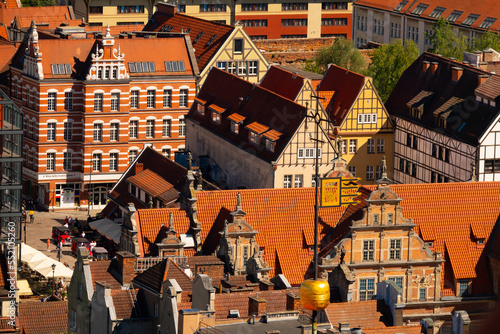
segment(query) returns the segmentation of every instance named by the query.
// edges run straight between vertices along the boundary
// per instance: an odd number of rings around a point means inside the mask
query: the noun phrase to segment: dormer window
[[[433,241],[428,241],[424,243],[426,247],[431,248],[435,247],[434,246]]]
[[[221,114],[215,111],[212,111],[212,121],[217,124],[220,124],[221,122]]]
[[[267,138],[266,139],[266,149],[269,151],[274,152],[275,146],[275,142]]]
[[[478,238],[477,241],[477,248],[484,248],[485,246],[485,239],[483,238]]]
[[[231,119],[230,125],[230,129],[232,133],[237,134],[239,133],[239,124],[236,122],[232,120]]]
[[[249,138],[250,142],[251,142],[258,145],[259,143],[259,136],[256,132],[250,131],[249,132]]]
[[[202,115],[206,114],[205,113],[205,106],[203,104],[197,103],[197,112]]]
[[[273,129],[271,129],[266,132],[262,135],[266,138],[265,144],[268,151],[274,152],[276,140],[277,141],[282,135],[283,134]]]

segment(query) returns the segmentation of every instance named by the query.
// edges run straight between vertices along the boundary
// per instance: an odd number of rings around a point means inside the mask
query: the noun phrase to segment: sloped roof
[[[493,75],[486,79],[485,82],[478,87],[476,88],[475,93],[480,96],[484,97],[492,101],[495,101],[495,99],[499,94],[500,96],[500,76],[498,75]]]
[[[498,108],[494,108],[482,103],[475,103],[472,109],[467,105],[471,99],[475,99],[475,92],[482,92],[488,96],[499,96],[500,92],[497,78],[487,80],[478,88],[479,77],[484,75],[491,76],[491,74],[473,67],[442,57],[428,53],[424,53],[403,73],[385,105],[387,110],[391,116],[397,116],[412,122],[432,129],[436,127],[435,115],[448,120],[446,128],[442,128],[438,130],[449,136],[473,145],[478,145],[478,139],[487,128],[498,113]],[[431,91],[435,93],[427,96],[421,105],[423,112],[421,119],[410,117],[408,104],[422,91]],[[452,81],[452,67],[459,67],[464,70],[457,83]],[[434,75],[430,67],[424,72],[424,62],[438,62],[438,67]]]
[[[58,25],[66,21],[75,19],[73,11],[71,6],[52,6],[30,7],[11,7],[5,8],[1,5],[0,10],[0,23],[10,25],[14,18],[18,17],[24,20],[34,21],[37,23],[41,23],[59,21]],[[29,24],[24,27],[29,27]]]
[[[148,169],[142,171],[135,175],[128,178],[128,182],[133,184],[155,197],[159,196],[163,193],[173,188],[173,185],[160,176],[154,172]]]
[[[4,41],[0,42],[0,73],[6,70],[8,70],[8,68],[13,57],[17,50],[17,47],[9,42],[2,42]],[[0,29],[1,31],[1,26]]]
[[[4,24],[0,24],[0,38],[7,40],[9,40],[7,28],[8,27]]]
[[[221,114],[221,124],[213,123],[210,112],[205,112],[203,116],[197,112],[197,103],[193,104],[187,116],[197,122],[202,126],[236,146],[268,162],[277,160],[301,124],[305,113],[305,107],[259,86],[254,85],[243,79],[213,67],[200,91],[199,96],[213,96],[211,104],[227,106],[227,110]],[[284,133],[276,142],[274,153],[250,142],[247,126],[255,122],[265,127]],[[229,130],[231,124],[227,117],[235,113],[245,117],[239,128],[239,133],[235,134]]]
[[[322,102],[327,106],[325,109],[327,114],[330,114],[330,119],[336,122],[335,124],[340,125],[351,108],[362,88],[365,82],[365,76],[348,70],[333,64],[330,65],[317,89],[320,96],[328,96],[332,95],[329,101]],[[333,94],[328,94],[328,92],[333,92]]]
[[[56,302],[46,302],[42,303],[24,302],[19,302],[19,323],[23,334],[42,334],[63,333],[67,331],[68,315],[67,316],[68,308],[68,301],[58,301]]]
[[[195,55],[200,71],[202,71],[223,44],[227,39],[234,29],[234,27],[227,25],[206,20],[183,14],[177,12],[176,6],[164,3],[158,3],[158,9],[153,15],[143,30],[153,32],[188,32],[195,51]]]
[[[390,187],[402,200],[403,216],[408,219],[412,219],[416,226],[414,231],[426,240],[429,236],[422,235],[421,231],[433,230],[435,236],[433,247],[435,252],[442,252],[442,257],[448,262],[443,266],[442,285],[442,296],[456,295],[452,284],[454,275],[457,279],[472,279],[472,294],[489,294],[493,292],[488,272],[486,260],[486,254],[493,230],[500,217],[500,182],[465,182],[462,183],[404,184],[391,185]],[[347,233],[352,221],[360,218],[366,202],[362,200],[356,207],[349,206],[331,236],[332,242],[320,252],[320,256],[326,255]],[[485,237],[486,247],[477,247],[477,240],[473,237],[471,224],[479,225],[482,229]],[[360,189],[362,198],[377,186],[362,186]]]
[[[133,289],[128,290],[111,290],[111,296],[113,301],[113,305],[115,309],[117,319],[128,319],[134,317],[134,308],[135,304],[134,300],[136,300],[137,290]]]
[[[304,84],[305,78],[301,76],[296,73],[288,71],[280,67],[275,66],[271,66],[266,73],[260,85],[262,87],[286,98],[294,101],[302,88]]]
[[[368,301],[347,302],[339,303],[330,303],[325,310],[330,323],[334,324],[343,323],[349,323],[351,328],[360,327],[364,330],[366,327],[375,328],[383,328],[388,327],[380,319],[383,315],[378,309],[377,304],[378,300],[370,300]]]
[[[96,289],[96,283],[94,282],[100,281],[105,282],[110,285],[112,290],[121,289],[121,284],[115,277],[111,272],[113,271],[115,265],[112,260],[104,260],[102,261],[95,261],[89,262],[89,264],[94,292]]]
[[[422,2],[418,1],[410,1],[398,11],[399,13],[430,20],[437,20],[437,18],[429,16],[438,6],[446,9],[440,16],[447,19],[454,10],[463,12],[453,24],[461,26],[470,14],[476,14],[480,16],[469,26],[480,30],[489,30],[496,31],[500,26],[500,4],[495,1],[488,1],[482,2],[480,7],[474,1],[462,1],[458,2],[451,0],[427,0],[422,3],[430,5],[419,15],[412,14],[416,7]],[[360,0],[355,2],[357,6],[363,6],[390,11],[394,11],[402,1],[400,0]],[[479,28],[487,17],[498,18],[489,28]]]
[[[168,279],[175,279],[183,291],[184,292],[192,291],[192,281],[178,265],[170,258],[166,258],[166,259],[133,278],[133,282],[140,284],[158,293],[162,293],[162,283]]]
[[[238,310],[241,318],[249,316],[248,310],[249,308],[249,297],[258,297],[266,300],[266,312],[277,312],[286,310],[286,305],[287,293],[293,293],[298,296],[300,296],[300,289],[286,289],[284,290],[276,290],[253,292],[237,292],[218,294],[215,295],[215,307],[216,313],[215,315],[216,319],[222,319],[227,318],[229,314],[229,310]]]

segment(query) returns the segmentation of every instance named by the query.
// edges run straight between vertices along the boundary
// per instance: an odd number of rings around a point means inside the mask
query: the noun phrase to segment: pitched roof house
[[[199,87],[201,87],[212,67],[216,67],[245,79],[251,82],[256,83],[260,81],[266,72],[269,64],[247,34],[240,23],[232,26],[203,19],[178,12],[176,5],[159,2],[157,6],[157,10],[142,31],[162,33],[188,33],[191,38],[194,53],[200,70],[200,76]]]
[[[465,181],[471,178],[471,168],[474,178],[480,181],[500,180],[500,163],[494,152],[498,149],[498,143],[494,138],[498,136],[500,117],[497,104],[497,98],[500,94],[500,77],[462,63],[436,55],[424,53],[404,72],[386,103],[386,108],[396,124],[395,139],[394,178],[396,182],[406,183],[429,182],[448,182]]]
[[[311,186],[314,181],[315,141],[311,140],[312,136],[316,137],[314,123],[306,120],[304,116],[307,111],[305,107],[260,86],[254,85],[229,73],[213,68],[198,95],[188,115],[187,124],[188,135],[186,144],[206,177],[210,176],[214,182],[228,188],[285,188]],[[320,164],[319,169],[321,175],[325,173],[332,167],[328,164],[336,156],[334,148],[329,143],[326,132],[320,127],[317,139],[323,142],[318,150]]]
[[[61,301],[59,302],[46,302],[42,303],[30,302],[23,302],[19,303],[19,321],[20,333],[27,334],[49,334],[66,332],[67,328],[68,301]],[[2,328],[3,333],[4,328]]]

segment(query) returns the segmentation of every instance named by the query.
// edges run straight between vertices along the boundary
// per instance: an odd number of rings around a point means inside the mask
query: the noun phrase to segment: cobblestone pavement
[[[52,226],[63,226],[66,216],[77,217],[79,221],[86,221],[89,213],[85,211],[63,210],[51,212],[34,211],[34,223],[26,223],[27,230],[26,239],[27,244],[42,252],[46,255],[54,259],[57,259],[57,249],[55,244],[51,242],[50,247],[50,251],[47,251],[47,238],[52,238]],[[72,269],[76,261],[76,256],[71,253],[71,246],[67,245],[68,246],[63,246],[63,250],[61,260],[62,263],[67,262]],[[95,216],[100,210],[91,210],[90,212],[91,216]],[[23,243],[25,237],[23,232],[22,239]],[[24,229],[24,223],[22,225]]]

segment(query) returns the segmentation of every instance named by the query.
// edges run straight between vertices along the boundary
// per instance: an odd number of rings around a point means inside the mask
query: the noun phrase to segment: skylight
[[[193,42],[192,44],[196,44],[203,35],[204,33],[202,30],[197,36]]]
[[[481,15],[477,14],[470,14],[464,21],[462,24],[463,25],[469,26],[473,24],[479,17]]]
[[[184,61],[165,61],[165,71],[168,72],[184,72],[185,70]]]
[[[214,34],[207,43],[206,45],[207,47],[211,45],[217,36],[217,34]]]
[[[142,73],[155,72],[155,67],[154,62],[130,62],[128,63],[129,67],[129,72],[132,73]]]
[[[443,13],[446,9],[447,8],[441,7],[436,7],[433,12],[432,11],[430,15],[429,13],[429,17],[434,18],[439,18]]]
[[[162,26],[160,29],[160,32],[171,32],[173,29],[173,27],[168,25],[164,25],[166,26]]]
[[[72,71],[71,70],[71,65],[69,64],[51,64],[51,68],[53,76],[54,75],[70,75]]]
[[[479,26],[479,28],[487,29],[490,28],[497,19],[492,17],[487,17]]]
[[[401,2],[394,10],[394,11],[398,12],[409,2],[407,1],[401,1]]]
[[[420,15],[430,6],[427,4],[420,3],[412,12],[411,14],[416,15]]]
[[[448,22],[452,22],[452,23],[456,21],[463,13],[463,11],[454,10],[447,19]]]

